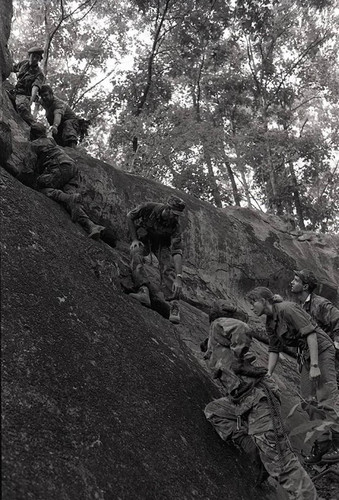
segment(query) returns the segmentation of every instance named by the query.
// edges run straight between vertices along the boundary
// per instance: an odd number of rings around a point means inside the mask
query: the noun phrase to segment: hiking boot
[[[326,463],[330,464],[339,462],[339,447],[338,443],[334,443],[332,442],[330,449],[324,454],[322,456],[322,463]]]
[[[89,232],[88,237],[95,240],[99,240],[100,238],[101,232],[106,228],[103,226],[99,225],[92,223],[91,223],[89,228]]]
[[[179,324],[180,322],[180,318],[179,303],[176,301],[172,301],[170,304],[170,312],[169,321],[173,323],[174,324]]]
[[[322,457],[330,450],[331,446],[331,442],[329,441],[321,442],[315,441],[312,447],[310,455],[306,456],[303,462],[307,465],[313,465],[321,463],[323,461]]]
[[[147,307],[151,307],[151,304],[149,292],[148,288],[145,286],[141,286],[143,287],[140,287],[138,292],[136,293],[130,293],[129,296],[133,298],[138,300],[141,304]]]

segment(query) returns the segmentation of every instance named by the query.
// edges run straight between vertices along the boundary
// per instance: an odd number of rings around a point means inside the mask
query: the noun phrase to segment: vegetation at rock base
[[[338,13],[333,0],[212,0],[208,2],[195,0],[38,0],[16,0],[10,46],[16,60],[23,58],[29,45],[43,44],[45,51],[43,66],[49,83],[81,115],[93,121],[91,133],[85,145],[88,152],[125,170],[166,183],[220,207],[227,205],[247,205],[276,213],[301,229],[338,231],[339,181],[338,145],[339,88],[338,83]]]

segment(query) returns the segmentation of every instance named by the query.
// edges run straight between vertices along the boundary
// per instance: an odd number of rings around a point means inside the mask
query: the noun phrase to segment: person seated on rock
[[[80,123],[84,122],[84,120],[80,120],[68,104],[54,95],[53,91],[51,86],[45,84],[41,86],[39,91],[40,97],[40,102],[46,112],[46,117],[49,124],[51,125],[49,131],[53,136],[58,145],[63,146],[67,146],[73,148],[77,147],[78,137],[80,133]]]
[[[69,156],[58,146],[53,138],[47,137],[47,131],[45,126],[41,123],[37,123],[32,125],[30,133],[30,141],[23,168],[17,178],[25,184],[31,187],[35,187],[50,198],[64,205],[67,210],[70,214],[73,222],[78,222],[86,231],[91,239],[99,239],[105,227],[94,223],[85,212],[81,204],[81,195],[78,191],[79,185],[78,170],[73,159]]]
[[[28,50],[29,58],[13,65],[12,72],[17,73],[17,82],[15,86],[13,99],[15,103],[16,110],[23,120],[30,125],[37,123],[31,112],[31,104],[37,101],[38,92],[44,81],[45,77],[39,66],[44,50],[39,47],[33,47]]]
[[[136,299],[145,306],[150,307],[151,303],[150,295],[159,295],[169,302],[170,308],[169,320],[176,325],[180,322],[179,300],[182,287],[182,242],[179,218],[185,208],[185,201],[173,195],[168,198],[167,203],[147,202],[130,211],[127,215],[129,232],[132,239],[130,248],[132,261],[131,262],[133,280],[138,289],[138,293],[131,293],[130,296]],[[144,266],[144,257],[152,252],[155,254],[158,260],[161,280],[161,292],[151,283]]]
[[[262,468],[257,485],[270,474],[286,491],[289,499],[317,500],[317,494],[312,481],[293,451],[283,426],[280,410],[279,390],[274,381],[267,373],[266,369],[257,365],[255,356],[251,351],[251,330],[245,322],[234,318],[234,307],[223,301],[217,301],[212,307],[210,313],[210,331],[205,360],[214,377],[219,379],[227,395],[209,403],[204,411],[206,417],[224,441],[231,441],[248,453],[254,463]]]
[[[311,420],[318,416],[314,406],[326,412],[326,419],[332,424],[316,440],[310,455],[305,458],[305,463],[310,465],[320,463],[334,463],[339,462],[339,403],[335,364],[335,349],[331,339],[298,304],[287,301],[277,301],[270,289],[263,287],[258,287],[247,293],[247,298],[251,304],[253,312],[258,316],[266,315],[266,328],[269,340],[268,374],[272,375],[279,360],[279,354],[285,346],[298,348],[298,362],[300,375],[301,393],[305,408]]]

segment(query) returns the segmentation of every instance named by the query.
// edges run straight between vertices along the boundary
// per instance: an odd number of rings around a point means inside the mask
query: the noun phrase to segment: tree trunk
[[[293,186],[293,192],[294,202],[298,218],[299,225],[300,229],[305,230],[305,227],[303,215],[303,210],[300,198],[299,189],[298,191],[297,181],[294,169],[293,162],[289,160],[289,169]]]

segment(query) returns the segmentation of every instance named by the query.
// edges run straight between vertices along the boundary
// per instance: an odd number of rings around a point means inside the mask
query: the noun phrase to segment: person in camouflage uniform
[[[30,125],[36,123],[36,121],[31,113],[31,104],[36,101],[39,88],[42,86],[45,77],[39,66],[39,63],[42,59],[43,49],[37,47],[33,47],[28,50],[29,59],[20,62],[13,65],[12,72],[17,73],[17,82],[15,88],[15,104],[18,114]]]
[[[44,108],[46,112],[46,117],[48,122],[51,126],[49,130],[59,145],[75,148],[77,144],[79,131],[79,121],[77,116],[68,104],[55,96],[52,89],[49,85],[42,85],[39,91],[41,104]]]
[[[339,311],[329,300],[314,293],[314,291],[318,284],[317,280],[313,272],[307,269],[293,271],[295,275],[291,283],[291,291],[296,297],[299,303],[303,308],[332,339],[337,350],[339,349]]]
[[[127,216],[129,230],[132,240],[130,248],[132,260],[131,265],[134,282],[138,289],[138,293],[133,293],[129,295],[148,307],[152,306],[150,297],[159,296],[158,288],[152,284],[146,272],[144,265],[144,257],[152,252],[156,255],[159,264],[161,283],[161,294],[170,304],[170,314],[169,318],[172,323],[180,323],[179,300],[182,287],[182,242],[179,218],[185,207],[184,201],[176,196],[170,196],[166,204],[150,202],[142,204],[129,212]]]
[[[268,373],[272,375],[279,359],[279,354],[284,346],[298,348],[298,362],[300,374],[301,394],[304,401],[305,409],[309,415],[311,420],[317,418],[319,414],[325,416],[327,421],[331,422],[331,427],[322,433],[315,442],[310,455],[305,458],[305,463],[310,465],[318,463],[334,463],[339,462],[339,403],[335,364],[335,349],[331,339],[298,304],[286,301],[275,302],[275,297],[269,289],[264,287],[257,287],[248,293],[247,297],[251,304],[254,312],[257,316],[266,315],[266,328],[269,339]]]
[[[255,365],[255,356],[250,352],[251,340],[251,331],[247,324],[240,320],[232,317],[233,313],[231,307],[227,315],[227,307],[220,308],[220,303],[213,306],[210,316],[211,322],[207,350],[205,357],[208,366],[214,377],[219,379],[226,391],[227,396],[213,401],[207,405],[204,411],[206,417],[224,441],[231,440],[246,451],[250,449],[249,442],[253,441],[268,474],[279,482],[286,491],[289,499],[312,500],[318,499],[314,485],[293,451],[283,426],[280,410],[279,390],[272,378],[268,376],[265,368]]]
[[[29,149],[24,160],[24,165],[22,170],[18,177],[19,180],[30,187],[35,187],[50,198],[64,205],[67,210],[70,214],[73,222],[78,222],[89,233],[89,237],[93,239],[99,239],[101,234],[105,229],[103,226],[97,225],[88,217],[81,204],[81,195],[77,192],[79,185],[78,170],[73,160],[60,148],[57,145],[53,138],[48,138],[46,134],[46,128],[43,124],[37,123],[31,126],[30,142]]]

